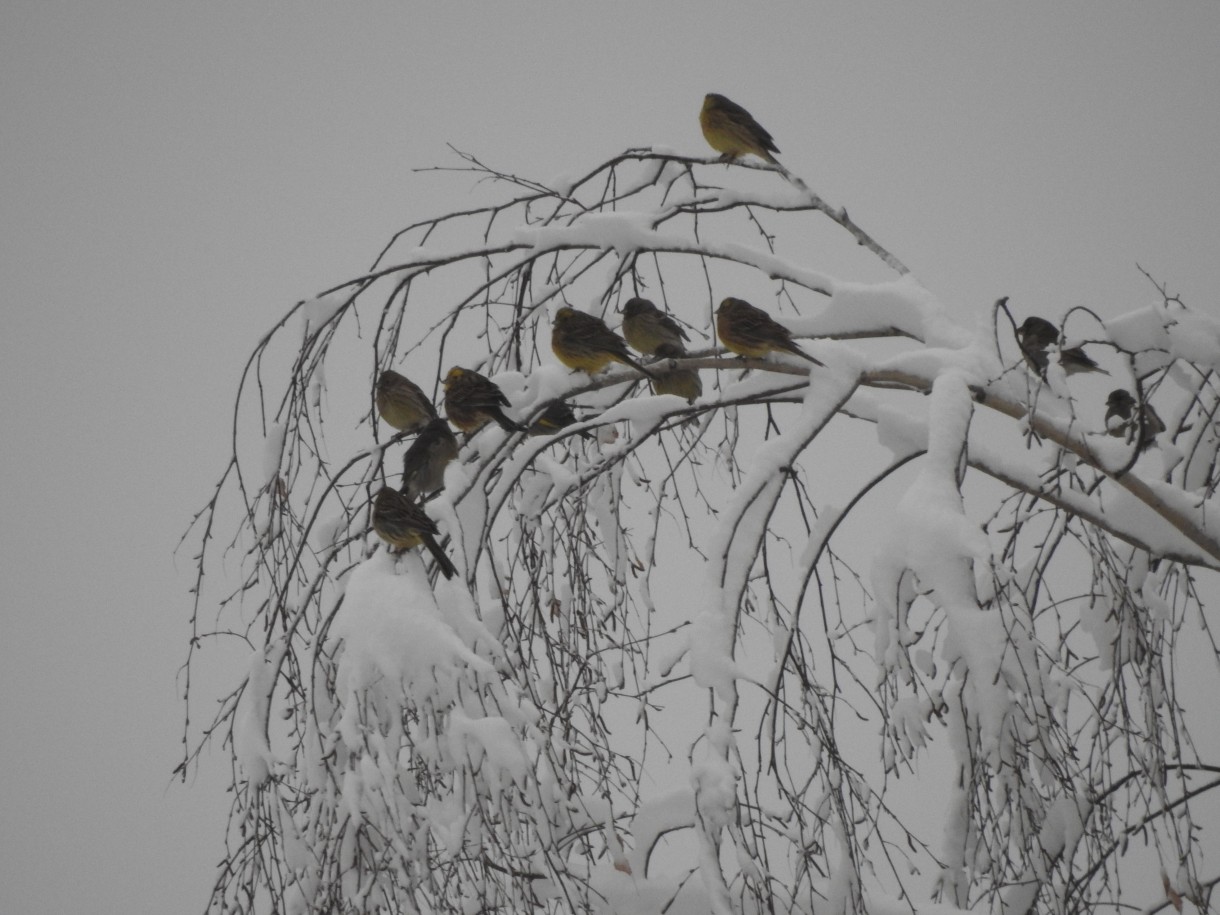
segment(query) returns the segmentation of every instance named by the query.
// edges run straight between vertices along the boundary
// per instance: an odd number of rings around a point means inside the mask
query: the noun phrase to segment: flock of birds
[[[387,369],[378,378],[374,398],[379,417],[399,432],[417,435],[404,455],[402,488],[383,487],[374,498],[372,520],[374,531],[391,546],[404,550],[423,545],[434,557],[442,574],[450,579],[457,571],[436,540],[438,529],[420,502],[443,487],[446,466],[459,455],[459,441],[450,426],[470,436],[492,421],[509,433],[552,434],[577,421],[567,401],[553,401],[528,427],[509,417],[504,409],[512,406],[502,390],[489,378],[472,369],[454,365],[443,378],[445,418],[441,418],[425,392],[409,378]],[[565,367],[593,375],[618,362],[632,368],[649,378],[656,394],[673,394],[691,403],[703,394],[698,370],[679,367],[673,361],[686,356],[687,333],[679,323],[647,299],[636,297],[626,302],[622,310],[622,337],[596,316],[565,307],[558,309],[552,325],[551,344],[555,356]],[[791,331],[762,310],[739,298],[727,297],[716,311],[717,335],[727,349],[744,357],[762,357],[773,352],[787,352],[819,366],[823,364],[793,342]],[[630,350],[655,360],[644,366]]]
[[[1058,348],[1058,362],[1065,375],[1089,372],[1109,374],[1085,353],[1082,346],[1060,347],[1060,332],[1052,322],[1037,316],[1029,316],[1016,330],[1018,344],[1028,365],[1045,381],[1052,347]],[[1140,451],[1153,445],[1157,437],[1166,430],[1166,426],[1150,403],[1141,403],[1126,389],[1118,388],[1111,391],[1106,402],[1105,426],[1111,436],[1125,438],[1129,443],[1138,435]]]
[[[495,383],[475,370],[454,366],[443,379],[445,418],[441,418],[423,389],[392,369],[381,372],[376,385],[375,402],[380,417],[394,429],[417,436],[404,455],[401,489],[384,486],[373,499],[372,528],[389,546],[402,550],[425,546],[446,578],[455,576],[457,569],[437,541],[438,527],[421,506],[423,500],[443,488],[446,467],[459,454],[459,443],[450,425],[469,436],[491,421],[510,433],[552,434],[577,421],[570,405],[562,400],[551,403],[528,427],[508,417],[509,400]],[[693,403],[703,392],[698,370],[677,366],[674,361],[687,355],[685,328],[649,300],[635,296],[622,307],[622,337],[594,315],[561,306],[553,320],[551,341],[554,354],[565,367],[593,375],[618,362],[648,377],[656,394],[673,394]],[[741,298],[727,297],[716,310],[716,333],[723,346],[742,357],[762,358],[772,353],[788,353],[818,366],[824,365],[793,342],[791,330]],[[705,139],[727,162],[750,153],[771,164],[786,177],[791,177],[773,154],[779,152],[770,134],[743,108],[721,95],[707,94],[699,119]],[[1105,371],[1079,347],[1060,347],[1060,331],[1048,320],[1031,316],[1016,331],[1018,344],[1029,367],[1045,380],[1053,347],[1065,374]],[[1115,389],[1107,399],[1106,428],[1112,436],[1138,437],[1143,450],[1166,428],[1149,404],[1139,404],[1127,390]],[[645,366],[630,350],[655,359]]]

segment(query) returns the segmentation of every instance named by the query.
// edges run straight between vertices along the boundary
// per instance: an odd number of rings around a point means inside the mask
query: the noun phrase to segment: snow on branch
[[[575,176],[543,180],[506,174],[463,152],[455,170],[480,182],[490,202],[410,223],[391,238],[366,271],[288,309],[256,345],[237,385],[230,460],[183,542],[198,542],[187,662],[183,778],[215,743],[231,755],[233,810],[209,910],[220,912],[548,912],[561,913],[1086,912],[1110,905],[1206,904],[1214,759],[1193,711],[1218,658],[1205,594],[1220,563],[1214,504],[1220,477],[1220,324],[1169,295],[1129,314],[1091,321],[1088,339],[1071,338],[1080,316],[1035,314],[1002,298],[981,326],[963,324],[874,237],[780,166],[631,149]],[[551,348],[551,323],[561,306],[605,321],[563,359]],[[738,327],[724,348],[715,312],[726,296],[746,300],[773,320]],[[660,330],[628,332],[623,307],[639,297],[654,304]],[[388,370],[412,383],[392,410],[379,382]],[[1148,885],[1130,877],[1152,867],[1167,875]]]

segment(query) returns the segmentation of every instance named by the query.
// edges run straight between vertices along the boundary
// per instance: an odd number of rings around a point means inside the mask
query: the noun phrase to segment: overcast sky
[[[7,0],[0,9],[0,259],[3,452],[0,677],[0,911],[15,913],[189,913],[201,911],[221,849],[226,761],[215,753],[194,785],[171,783],[182,727],[175,680],[188,632],[190,557],[172,550],[224,464],[236,375],[256,340],[293,302],[361,271],[397,227],[466,202],[466,178],[412,170],[454,163],[450,143],[506,170],[543,179],[585,170],[626,147],[655,144],[705,155],[696,115],[704,92],[719,91],[748,108],[775,137],[786,165],[875,236],[966,321],[1006,294],[1018,316],[1085,305],[1111,316],[1153,298],[1137,262],[1197,307],[1213,311],[1220,282],[1220,101],[1220,3],[750,3],[456,4],[326,3],[43,2]],[[811,251],[808,266],[835,273]]]

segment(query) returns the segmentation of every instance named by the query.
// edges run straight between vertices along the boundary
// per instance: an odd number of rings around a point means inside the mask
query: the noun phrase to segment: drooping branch
[[[509,190],[494,203],[413,222],[390,239],[368,270],[291,309],[257,345],[238,386],[229,468],[196,523],[201,542],[186,690],[204,642],[233,637],[250,656],[245,670],[188,751],[182,772],[214,734],[228,743],[233,766],[232,842],[213,897],[220,906],[353,911],[372,905],[433,911],[604,911],[631,884],[657,913],[671,906],[728,913],[920,910],[919,899],[939,891],[960,905],[1046,911],[1069,891],[1082,907],[1108,897],[1119,854],[1110,838],[1145,822],[1184,861],[1198,848],[1193,828],[1152,814],[1172,803],[1167,784],[1196,762],[1169,655],[1188,608],[1202,609],[1192,570],[1220,568],[1220,545],[1206,522],[1220,443],[1209,431],[1220,404],[1212,369],[1183,343],[1186,306],[1109,322],[1108,353],[1129,363],[1139,400],[1185,391],[1158,446],[1180,443],[1186,457],[1156,482],[1136,446],[1081,421],[1060,377],[1039,378],[996,326],[989,339],[960,324],[869,234],[798,179],[733,188],[744,164],[631,149],[565,182],[505,174],[464,153],[461,171]],[[444,581],[414,552],[392,555],[368,529],[370,499],[381,485],[400,486],[399,460],[410,436],[380,429],[372,389],[377,372],[407,364],[424,388],[455,361],[491,376],[508,396],[510,417],[527,425],[557,402],[575,408],[575,422],[544,435],[473,430],[423,508],[460,574]],[[616,322],[616,305],[650,294],[700,343],[644,366],[699,373],[701,396],[654,395],[636,370],[573,374],[549,362],[549,311],[568,304]],[[824,366],[774,356],[742,359],[716,346],[712,311],[723,296],[745,294],[775,313]],[[834,275],[832,256],[775,232],[774,216],[828,218],[897,278],[865,284]],[[209,544],[231,510],[242,583],[219,599],[214,633],[198,622],[222,559]],[[907,808],[931,783],[918,757],[947,742],[958,771],[948,810],[934,817]],[[1074,843],[1055,830],[1073,797],[1094,802]]]

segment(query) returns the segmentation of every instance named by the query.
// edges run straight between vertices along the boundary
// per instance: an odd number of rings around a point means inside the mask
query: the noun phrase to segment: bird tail
[[[764,158],[787,180],[795,186],[803,190],[808,191],[807,185],[798,177],[792,173],[779,161],[777,157],[768,151],[764,151]]]
[[[788,351],[802,358],[816,366],[825,367],[825,364],[806,352],[794,343],[791,343],[787,348]]]
[[[435,560],[439,569],[446,579],[451,579],[457,574],[457,570],[452,561],[437,542],[433,536],[427,536],[424,541],[425,545]]]
[[[623,361],[640,372],[653,381],[657,381],[657,376],[651,371],[635,360],[627,356],[623,356]]]
[[[501,411],[497,411],[494,417],[497,423],[508,433],[521,432],[527,431],[525,426],[510,419]]]

